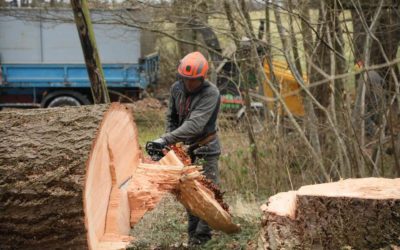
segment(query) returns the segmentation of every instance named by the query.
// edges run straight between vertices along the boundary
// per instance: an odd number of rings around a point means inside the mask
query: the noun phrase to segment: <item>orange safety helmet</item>
[[[180,61],[180,65],[178,67],[178,73],[181,77],[191,79],[203,79],[206,77],[209,67],[207,59],[199,52],[197,51],[188,54]]]

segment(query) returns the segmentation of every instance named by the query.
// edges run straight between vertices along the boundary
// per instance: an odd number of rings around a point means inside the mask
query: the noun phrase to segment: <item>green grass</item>
[[[159,138],[165,131],[165,123],[164,119],[165,115],[165,109],[159,110],[149,109],[145,111],[133,112],[134,116],[135,122],[137,126],[139,137],[139,144],[144,148],[146,142]]]
[[[187,216],[185,208],[171,196],[167,196],[161,202],[153,211],[147,213],[143,218],[133,229],[131,234],[135,239],[128,249],[134,250],[145,249],[190,249],[187,245]],[[213,231],[213,238],[203,246],[195,249],[254,249],[249,247],[255,246],[257,243],[261,216],[259,208],[260,204],[253,200],[246,200],[241,196],[235,196],[226,199],[230,206],[234,218],[234,222],[241,225],[241,232],[233,235],[228,235],[221,232]]]

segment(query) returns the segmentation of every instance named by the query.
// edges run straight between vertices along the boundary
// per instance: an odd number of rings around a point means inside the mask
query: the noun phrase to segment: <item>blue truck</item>
[[[76,27],[73,21],[73,14],[71,10],[48,10],[26,9],[19,10],[1,9],[0,14],[0,62],[1,66],[0,79],[0,107],[52,107],[70,105],[84,105],[93,103],[90,88],[90,84]],[[130,101],[139,99],[146,88],[157,83],[159,68],[159,56],[156,52],[144,55],[141,50],[141,31],[112,21],[114,15],[126,14],[124,10],[110,11],[102,11],[92,11],[92,18],[94,25],[94,31],[106,81],[112,101]]]

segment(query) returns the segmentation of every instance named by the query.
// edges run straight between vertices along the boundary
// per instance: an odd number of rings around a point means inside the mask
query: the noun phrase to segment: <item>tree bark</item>
[[[400,245],[400,179],[366,178],[362,179],[349,179],[333,183],[305,186],[296,191],[281,193],[271,197],[267,205],[261,206],[264,213],[263,227],[265,247],[269,249],[340,249],[344,247],[354,249],[376,249],[394,245]]]
[[[0,240],[2,248],[39,249],[52,249],[67,248],[84,249],[88,248],[95,249],[101,246],[101,242],[107,243],[111,250],[113,245],[126,245],[129,241],[129,220],[123,225],[117,225],[113,230],[107,230],[119,236],[111,240],[101,240],[106,234],[110,215],[119,218],[122,213],[126,213],[128,206],[123,207],[119,201],[116,207],[117,211],[112,215],[108,213],[109,200],[116,198],[111,193],[112,188],[117,190],[113,193],[123,192],[121,185],[128,179],[139,161],[139,152],[136,129],[130,111],[122,105],[115,104],[72,108],[59,108],[40,110],[30,110],[3,112],[0,115],[0,171]],[[129,156],[120,147],[129,149]],[[116,219],[110,219],[114,223]]]
[[[91,21],[90,13],[88,7],[87,0],[72,0],[71,4],[74,14],[76,24],[81,43],[82,48],[87,69],[89,78],[91,83],[91,87],[94,104],[110,103],[110,99],[106,84],[102,67],[99,54],[97,48],[95,37]]]
[[[174,16],[185,17],[189,19],[193,19],[193,10],[195,3],[193,0],[188,1],[180,0],[173,0],[173,6]],[[186,40],[192,42],[196,42],[193,40],[195,31],[187,27],[187,20],[182,21],[176,21],[176,35],[179,39]],[[190,44],[186,44],[178,41],[177,48],[177,53],[180,59],[189,53],[195,50],[196,45]]]
[[[311,76],[312,72],[310,64],[308,60],[313,61],[312,60],[313,56],[313,43],[312,45],[313,38],[311,28],[308,26],[311,21],[308,5],[303,4],[300,11],[304,18],[301,21],[301,31],[303,38],[303,45],[305,53],[306,58],[309,58],[306,61],[306,74],[309,78]],[[321,153],[321,145],[318,133],[318,122],[319,124],[318,118],[316,115],[312,101],[308,95],[304,94],[304,106],[306,113],[306,126],[310,134],[310,140],[313,146],[317,152]]]
[[[329,17],[328,12],[327,6],[323,5],[321,1],[321,5],[319,11],[319,15],[318,22],[321,26],[319,36],[314,43],[314,51],[315,56],[311,56],[310,58],[313,64],[318,66],[322,71],[326,73],[330,71],[330,64],[329,49],[325,42],[327,40],[326,31],[331,21]],[[311,91],[318,102],[325,108],[329,106],[330,102],[331,90],[328,84],[323,84],[311,89]],[[315,82],[326,78],[321,74],[316,70],[312,69],[310,72],[309,78],[310,82]],[[318,117],[320,117],[324,114],[318,109],[316,109]]]

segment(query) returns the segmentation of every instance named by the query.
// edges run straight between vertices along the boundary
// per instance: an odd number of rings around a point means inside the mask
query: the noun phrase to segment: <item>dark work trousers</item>
[[[211,229],[206,222],[193,215],[188,212],[188,229],[189,241],[195,239],[200,241],[205,242],[211,239]],[[210,180],[217,184],[219,183],[218,164],[219,154],[217,155],[200,155],[192,156],[192,161],[197,165],[202,165],[203,169],[203,174]]]

